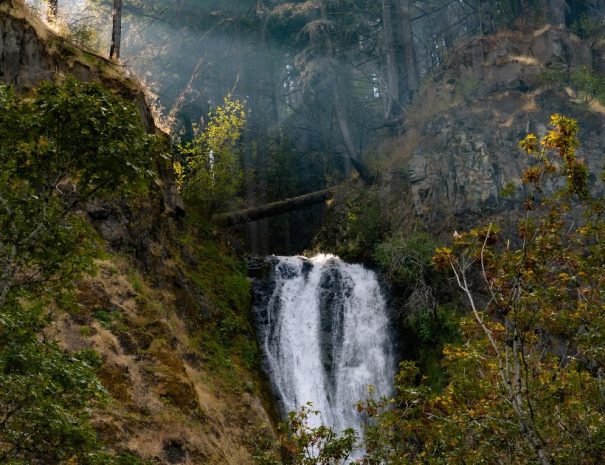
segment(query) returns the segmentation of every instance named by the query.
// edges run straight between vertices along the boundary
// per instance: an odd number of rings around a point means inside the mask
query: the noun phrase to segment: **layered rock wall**
[[[544,135],[551,114],[556,112],[577,118],[582,129],[579,156],[585,160],[592,173],[600,173],[603,168],[602,148],[605,144],[605,111],[600,104],[578,95],[570,88],[556,89],[547,83],[548,73],[566,74],[583,65],[598,72],[605,71],[605,48],[598,42],[579,39],[562,29],[547,26],[532,33],[503,33],[474,40],[452,57],[451,63],[430,87],[433,98],[419,99],[418,106],[434,105],[434,108],[422,108],[420,112],[431,115],[421,121],[407,121],[419,131],[419,142],[412,154],[408,169],[416,214],[432,224],[437,224],[445,218],[470,219],[513,208],[519,203],[504,199],[501,193],[510,182],[520,185],[522,172],[530,161],[517,145],[528,132]],[[604,187],[597,176],[593,176],[592,191],[602,191]]]

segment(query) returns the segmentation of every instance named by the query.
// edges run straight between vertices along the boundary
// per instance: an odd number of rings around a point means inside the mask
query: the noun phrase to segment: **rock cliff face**
[[[580,137],[582,145],[578,155],[586,161],[592,173],[599,173],[603,167],[602,149],[605,145],[605,109],[596,102],[588,102],[569,88],[557,89],[545,82],[549,72],[566,73],[585,65],[599,72],[605,71],[604,48],[602,43],[580,39],[559,28],[547,26],[532,33],[509,32],[474,40],[451,58],[451,65],[431,82],[419,97],[419,112],[424,118],[408,118],[408,129],[415,130],[418,143],[411,153],[408,171],[416,214],[433,226],[448,218],[471,218],[509,209],[515,205],[501,196],[503,188],[510,182],[520,185],[520,177],[529,160],[518,147],[518,142],[529,132],[544,135],[550,115],[555,112],[578,118],[582,130]],[[604,188],[595,176],[592,187],[596,192]]]
[[[595,194],[605,189],[600,174],[604,167],[603,148],[605,144],[605,107],[596,101],[579,94],[565,82],[573,72],[585,68],[595,73],[605,73],[605,44],[603,40],[581,39],[558,27],[546,26],[539,30],[506,32],[474,39],[454,52],[438,74],[425,78],[423,87],[408,110],[399,135],[386,138],[367,162],[376,163],[380,174],[375,185],[369,187],[355,179],[339,189],[325,216],[322,227],[314,242],[315,250],[329,250],[351,260],[371,260],[375,244],[388,234],[409,232],[425,228],[437,235],[451,236],[453,230],[468,228],[489,217],[514,217],[521,206],[522,192],[517,199],[503,196],[503,190],[509,183],[520,184],[522,173],[530,161],[517,145],[530,131],[543,136],[552,113],[559,113],[576,118],[581,128],[578,156],[585,160],[591,172],[591,188]]]

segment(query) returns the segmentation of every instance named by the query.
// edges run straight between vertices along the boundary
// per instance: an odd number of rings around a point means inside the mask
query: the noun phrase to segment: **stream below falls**
[[[354,428],[361,435],[363,428],[363,417],[355,408],[356,403],[369,397],[368,386],[374,386],[373,398],[391,395],[395,366],[394,350],[390,340],[390,321],[384,296],[375,273],[359,265],[349,264],[332,255],[318,255],[312,258],[297,257],[270,257],[273,267],[269,283],[265,284],[263,295],[255,306],[256,327],[264,359],[264,367],[271,381],[274,392],[283,414],[297,410],[309,402],[313,402],[313,409],[321,411],[320,417],[311,417],[311,426],[323,424],[340,432],[347,428]]]

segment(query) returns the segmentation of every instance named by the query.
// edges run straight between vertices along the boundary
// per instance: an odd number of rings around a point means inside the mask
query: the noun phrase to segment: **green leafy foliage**
[[[439,267],[450,270],[468,300],[472,312],[461,320],[462,340],[443,347],[444,363],[448,376],[447,386],[440,390],[430,388],[413,365],[405,364],[396,384],[395,409],[377,414],[378,424],[369,431],[376,463],[482,463],[549,464],[599,464],[605,452],[603,378],[605,337],[603,320],[605,277],[602,266],[605,252],[601,238],[604,230],[602,198],[591,198],[587,188],[587,173],[582,162],[575,157],[578,126],[574,120],[553,114],[552,129],[541,140],[530,134],[521,145],[536,162],[525,172],[524,181],[530,193],[526,206],[527,216],[518,223],[518,239],[502,237],[497,226],[487,225],[456,236],[453,246],[437,249],[433,262]],[[548,178],[561,187],[551,195],[546,195],[543,188]],[[365,409],[371,415],[386,405]]]
[[[458,325],[459,313],[452,303],[452,298],[445,274],[432,267],[432,259],[436,245],[435,240],[427,233],[419,232],[409,236],[394,235],[377,245],[373,258],[383,271],[391,287],[391,293],[399,304],[403,326],[400,330],[406,356],[417,361],[419,367],[434,387],[444,385],[446,376],[440,365],[442,346],[458,339],[459,335]]]
[[[412,286],[416,284],[419,279],[428,278],[435,273],[431,260],[436,244],[432,237],[429,234],[420,232],[407,237],[400,235],[393,236],[377,245],[374,255],[375,260],[385,272],[390,280],[404,286]]]
[[[31,97],[19,97],[6,87],[0,87],[0,462],[14,464],[57,463],[126,463],[103,451],[89,422],[90,409],[104,398],[105,392],[94,374],[100,360],[88,352],[69,354],[44,336],[44,328],[51,323],[53,314],[74,305],[73,282],[83,274],[94,272],[93,260],[100,250],[95,234],[77,212],[80,205],[94,195],[106,192],[128,191],[150,174],[156,151],[153,137],[146,134],[138,112],[134,106],[94,85],[69,79],[61,84],[47,83],[36,89]]]
[[[37,335],[48,322],[41,307],[23,306],[13,303],[4,306],[0,314],[0,413],[2,422],[0,428],[0,460],[4,463],[56,463],[82,455],[82,451],[92,451],[97,446],[95,433],[88,423],[87,407],[103,398],[104,390],[97,380],[94,369],[100,362],[92,353],[66,354],[54,343],[39,339]]]
[[[257,370],[259,366],[260,356],[252,325],[249,319],[249,311],[251,303],[251,294],[250,283],[246,275],[246,266],[233,255],[229,248],[212,239],[202,238],[204,234],[199,232],[195,234],[191,232],[180,237],[184,255],[190,257],[194,266],[183,263],[183,268],[186,272],[185,277],[192,284],[191,289],[198,289],[203,296],[203,307],[199,314],[189,315],[189,319],[196,322],[204,330],[199,332],[199,339],[196,343],[202,345],[204,360],[214,371],[213,381],[220,385],[220,389],[232,391],[241,390],[243,386],[236,370],[242,365],[247,368]],[[192,308],[200,308],[197,304]]]
[[[588,38],[590,37],[599,38],[603,37],[604,29],[605,31],[603,21],[599,18],[590,17],[584,13],[575,21],[571,24],[570,29],[573,33],[583,38]]]
[[[598,73],[588,66],[584,65],[572,68],[569,72],[560,70],[551,70],[543,72],[541,76],[542,82],[547,85],[556,88],[561,88],[565,86],[570,86],[578,95],[582,99],[583,103],[587,104],[596,99],[600,103],[605,103],[605,77]]]
[[[209,216],[217,210],[224,207],[234,200],[241,186],[242,178],[239,156],[239,142],[246,123],[247,116],[244,104],[227,96],[222,106],[218,106],[210,113],[207,124],[203,127],[194,126],[194,139],[180,147],[182,161],[176,162],[174,166],[177,174],[179,184],[187,202],[196,211],[205,217]]]
[[[595,99],[602,103],[605,102],[605,77],[591,69],[590,67],[583,65],[572,70],[570,74],[570,81],[574,88],[579,92],[581,97],[587,102],[593,99]]]
[[[313,405],[309,403],[297,412],[289,412],[287,420],[280,425],[280,441],[284,456],[283,461],[269,453],[260,454],[255,457],[257,465],[277,465],[281,464],[294,465],[344,465],[349,459],[357,440],[357,433],[352,429],[347,429],[340,435],[326,425],[312,426],[313,423],[317,423],[315,417],[319,417],[320,412],[313,409]]]
[[[154,152],[151,147],[154,137],[146,135],[140,119],[140,113],[134,105],[112,95],[97,85],[79,82],[71,78],[61,85],[46,83],[36,90],[31,99],[16,98],[8,88],[0,90],[0,136],[2,143],[0,150],[3,165],[8,163],[7,157],[12,158],[8,168],[19,169],[19,178],[27,181],[32,189],[43,190],[60,187],[66,183],[77,184],[79,197],[104,190],[108,191],[124,186],[140,174],[152,174]]]
[[[379,199],[376,192],[364,192],[356,198],[347,202],[347,207],[344,212],[343,223],[343,229],[340,233],[342,240],[336,251],[338,255],[346,259],[356,261],[372,260],[372,253],[376,243],[383,239],[387,228],[385,217],[382,213]]]
[[[417,312],[407,318],[402,334],[406,341],[405,346],[406,357],[415,361],[427,384],[437,392],[447,385],[448,374],[442,367],[443,349],[447,344],[451,344],[461,340],[460,320],[462,311],[455,304],[438,304],[433,312]]]

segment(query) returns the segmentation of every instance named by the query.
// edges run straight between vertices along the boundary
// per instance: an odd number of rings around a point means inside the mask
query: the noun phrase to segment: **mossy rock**
[[[121,402],[132,402],[132,397],[130,391],[130,376],[126,367],[104,363],[97,373],[101,382],[113,398]]]
[[[175,406],[185,414],[190,415],[199,413],[199,406],[197,400],[197,395],[193,386],[189,381],[174,375],[164,373],[156,389],[159,396],[170,404]]]

